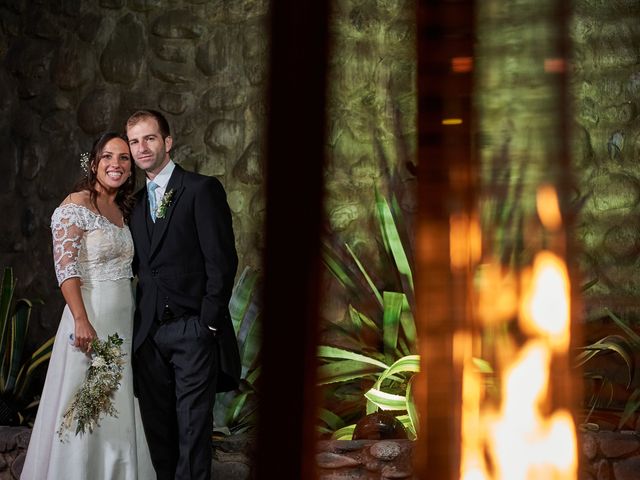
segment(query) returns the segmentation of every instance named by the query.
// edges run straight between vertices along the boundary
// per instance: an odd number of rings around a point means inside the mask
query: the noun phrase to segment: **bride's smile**
[[[128,145],[125,141],[119,138],[115,138],[107,142],[100,156],[95,172],[98,184],[107,190],[116,190],[125,183],[131,174],[131,158]]]

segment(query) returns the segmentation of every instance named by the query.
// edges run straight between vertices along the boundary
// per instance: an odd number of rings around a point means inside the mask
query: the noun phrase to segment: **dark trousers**
[[[188,316],[174,319],[154,327],[147,338],[134,354],[133,363],[134,377],[146,438],[149,446],[152,462],[159,480],[209,480],[211,476],[211,437],[213,425],[213,407],[215,399],[215,386],[219,366],[217,340],[206,327],[201,325],[198,316]]]

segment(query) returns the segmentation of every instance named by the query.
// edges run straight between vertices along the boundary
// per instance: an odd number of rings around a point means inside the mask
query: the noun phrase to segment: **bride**
[[[96,139],[85,166],[86,176],[54,212],[51,221],[56,276],[66,303],[58,330],[36,419],[21,476],[22,480],[65,479],[127,480],[155,478],[141,424],[137,401],[134,397],[130,359],[134,304],[131,284],[132,272],[133,244],[127,222],[132,205],[132,194],[135,182],[135,169],[127,142],[119,134],[109,132]],[[116,332],[124,341],[121,347],[126,361],[119,388],[113,398],[118,417],[103,416],[94,431],[75,436],[75,425],[61,437],[58,433],[64,413],[84,380],[91,358],[91,343],[95,338],[106,339]]]

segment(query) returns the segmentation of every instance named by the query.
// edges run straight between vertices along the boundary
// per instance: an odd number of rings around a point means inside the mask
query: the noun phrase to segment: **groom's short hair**
[[[170,130],[169,124],[165,117],[158,111],[150,109],[145,110],[139,110],[133,113],[128,119],[126,123],[126,127],[131,127],[138,123],[139,121],[147,118],[151,118],[155,119],[159,127],[160,133],[163,139],[171,135]]]

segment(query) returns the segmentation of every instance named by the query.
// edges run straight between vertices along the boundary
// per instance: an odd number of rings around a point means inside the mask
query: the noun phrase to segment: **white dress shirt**
[[[146,182],[147,187],[151,181],[158,185],[155,191],[156,201],[156,205],[160,205],[161,200],[166,191],[167,186],[174,169],[175,169],[175,164],[171,159],[167,164],[156,176],[153,180],[148,179],[147,177]]]

